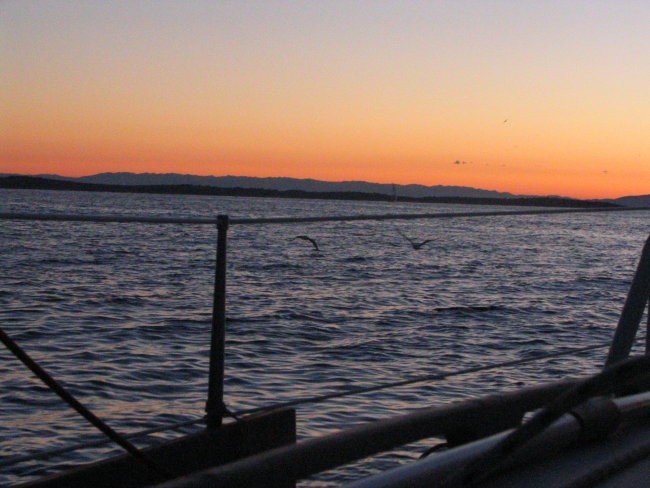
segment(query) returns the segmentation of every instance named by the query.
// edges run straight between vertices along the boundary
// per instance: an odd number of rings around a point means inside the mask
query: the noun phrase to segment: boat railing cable
[[[161,466],[127,440],[104,422],[78,400],[35,361],[9,336],[0,328],[0,340],[6,347],[19,360],[56,394],[71,407],[114,442],[124,449],[132,456],[139,461],[150,470],[158,477],[163,480],[171,479],[172,477],[165,467]]]
[[[285,224],[351,221],[415,220],[420,219],[443,219],[465,217],[487,217],[576,213],[612,212],[623,211],[650,210],[646,207],[595,207],[591,208],[561,208],[526,210],[463,212],[417,213],[348,215],[309,217],[239,218],[229,218],[230,225]],[[176,217],[133,215],[107,215],[88,214],[9,212],[0,212],[0,220],[11,220],[75,222],[118,223],[171,224],[217,225],[219,217]]]

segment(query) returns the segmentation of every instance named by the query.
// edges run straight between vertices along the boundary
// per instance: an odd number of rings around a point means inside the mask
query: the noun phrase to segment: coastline
[[[98,192],[191,195],[280,198],[367,201],[393,201],[395,196],[377,193],[353,192],[318,192],[299,190],[279,190],[259,188],[226,188],[213,186],[181,184],[177,185],[125,185],[86,183],[27,176],[0,176],[0,189],[20,189],[70,191],[91,191]],[[502,198],[476,197],[404,197],[397,198],[401,202],[463,204],[520,206],[586,208],[621,207],[615,203],[555,197],[524,197]]]

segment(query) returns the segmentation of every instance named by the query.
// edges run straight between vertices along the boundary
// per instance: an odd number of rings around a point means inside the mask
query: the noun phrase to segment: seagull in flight
[[[399,235],[401,236],[412,246],[414,250],[418,250],[424,246],[426,244],[433,241],[435,239],[427,239],[421,242],[416,242],[412,239],[408,237],[404,234],[398,229],[396,229]]]
[[[299,236],[295,236],[294,239],[301,239],[307,241],[309,241],[313,246],[316,251],[320,251],[319,247],[316,241],[313,239],[305,235],[297,235]]]

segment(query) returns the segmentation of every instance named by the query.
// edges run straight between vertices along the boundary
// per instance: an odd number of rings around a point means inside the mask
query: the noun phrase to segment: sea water
[[[381,221],[335,222],[231,226],[228,239],[225,403],[232,412],[421,375],[448,372],[605,342],[611,338],[643,244],[650,231],[650,211]],[[125,433],[202,417],[205,407],[217,228],[204,225],[10,221],[0,221],[0,326],[74,395],[116,430]],[[375,202],[11,190],[0,190],[0,212],[19,212],[186,217],[212,217],[222,213],[234,218],[461,212],[513,210],[509,207]],[[607,350],[603,349],[557,358],[297,407],[299,438],[328,433],[358,423],[462,399],[595,372],[603,363]],[[5,349],[0,349],[0,463],[17,455],[45,451],[103,437],[45,387]],[[0,485],[21,482],[120,451],[111,445],[1,467]],[[424,441],[303,482],[304,486],[330,486],[415,459],[429,445]],[[136,442],[142,446],[180,434],[167,431]],[[416,251],[400,234],[416,240],[434,239]],[[294,237],[305,234],[319,243],[319,252],[308,242]]]

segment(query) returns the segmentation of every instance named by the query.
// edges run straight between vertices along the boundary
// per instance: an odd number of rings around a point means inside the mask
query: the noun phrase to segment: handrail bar
[[[424,408],[399,416],[394,416],[363,424],[330,434],[305,440],[297,443],[277,448],[224,465],[160,484],[156,488],[186,488],[195,487],[210,488],[234,486],[260,487],[269,485],[269,480],[273,480],[276,487],[278,482],[298,480],[360,459],[426,438],[445,435],[467,425],[469,418],[486,424],[505,415],[513,419],[542,406],[550,399],[577,383],[577,380],[564,381],[472,399],[448,405]]]

